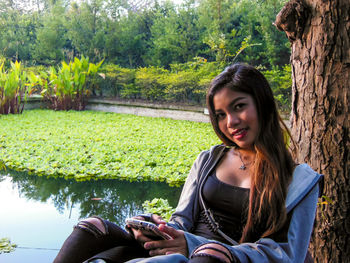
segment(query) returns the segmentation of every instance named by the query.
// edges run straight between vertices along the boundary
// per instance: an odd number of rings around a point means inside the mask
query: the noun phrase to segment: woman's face
[[[214,114],[216,114],[219,128],[224,135],[242,149],[247,149],[254,150],[254,143],[258,135],[258,117],[256,107],[252,96],[245,93],[234,91],[228,88],[224,88],[215,94],[213,99],[214,107]]]

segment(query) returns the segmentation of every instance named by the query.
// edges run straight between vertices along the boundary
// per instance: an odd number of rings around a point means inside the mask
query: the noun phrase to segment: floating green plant
[[[8,238],[0,238],[0,254],[5,253],[9,253],[13,251],[14,251],[17,246],[16,244],[11,243],[10,239]]]
[[[73,178],[79,181],[94,179],[119,179],[133,181],[165,181],[171,185],[182,185],[197,155],[202,151],[219,142],[217,138],[209,124],[160,118],[142,117],[133,115],[86,111],[80,112],[75,111],[61,112],[46,110],[30,110],[21,115],[5,115],[0,118],[0,158],[7,167],[19,171],[24,171],[41,176]]]
[[[152,201],[147,200],[144,202],[142,206],[143,206],[145,212],[148,213],[156,214],[162,216],[164,220],[169,220],[171,216],[175,211],[175,207],[174,209],[171,205],[170,207],[168,200],[160,198],[155,198],[151,200]]]

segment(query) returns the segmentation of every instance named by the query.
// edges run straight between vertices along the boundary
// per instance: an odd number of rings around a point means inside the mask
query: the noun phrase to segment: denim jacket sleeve
[[[199,212],[200,208],[199,203],[199,185],[205,178],[214,168],[222,156],[224,152],[226,147],[223,145],[217,145],[212,147],[209,151],[204,151],[200,153],[193,165],[187,178],[185,183],[177,206],[175,211],[171,217],[168,224],[174,228],[183,230],[189,232],[193,231],[194,227],[194,222],[196,222]]]
[[[193,230],[199,207],[198,206],[198,190],[199,177],[198,179],[200,169],[201,169],[203,164],[207,160],[209,153],[208,151],[203,151],[197,158],[193,165],[187,178],[181,193],[179,201],[175,211],[172,215],[168,224],[169,225],[177,229],[180,229],[189,232]]]

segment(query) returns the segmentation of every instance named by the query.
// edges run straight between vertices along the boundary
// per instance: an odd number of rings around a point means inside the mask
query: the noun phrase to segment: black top
[[[206,205],[214,214],[215,221],[219,224],[220,230],[233,239],[238,242],[241,237],[244,224],[245,225],[249,201],[249,188],[243,188],[227,184],[221,181],[216,176],[215,172],[208,177],[203,186],[203,198]],[[195,227],[194,234],[205,237],[209,239],[214,239],[226,243],[228,242],[218,234],[217,234],[212,231],[204,213],[203,207],[201,207],[201,212]]]

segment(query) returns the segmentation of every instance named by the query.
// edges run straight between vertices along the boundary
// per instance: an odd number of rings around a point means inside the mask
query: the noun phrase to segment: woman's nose
[[[230,128],[235,128],[236,125],[239,124],[240,120],[238,116],[235,114],[228,114],[227,123],[227,127]]]

